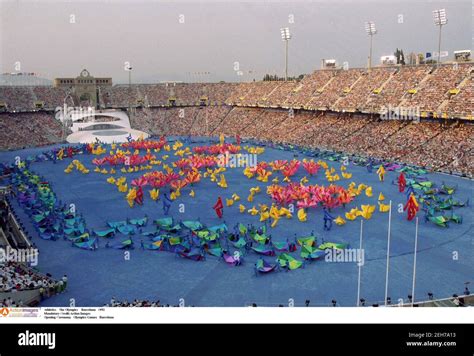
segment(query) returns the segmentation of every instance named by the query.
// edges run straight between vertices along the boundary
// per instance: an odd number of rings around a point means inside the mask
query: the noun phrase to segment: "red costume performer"
[[[223,203],[221,197],[218,197],[216,204],[213,207],[218,217],[218,218],[222,218],[223,214]]]
[[[73,151],[72,147],[68,147],[66,151],[66,157],[71,158],[73,157]]]
[[[419,210],[419,206],[414,195],[412,194],[410,194],[410,196],[404,208],[407,212],[407,220],[410,221],[414,218]]]
[[[404,192],[406,185],[406,181],[405,176],[403,172],[401,172],[398,178],[399,193],[400,192]]]
[[[141,186],[139,186],[136,194],[135,201],[137,204],[142,205],[143,203],[143,190]]]

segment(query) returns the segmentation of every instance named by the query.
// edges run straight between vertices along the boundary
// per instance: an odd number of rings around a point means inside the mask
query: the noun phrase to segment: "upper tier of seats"
[[[474,72],[474,63],[447,64],[436,67],[425,65],[375,68],[370,71],[363,69],[318,70],[306,76],[300,81],[268,81],[233,83],[193,83],[116,85],[112,87],[101,87],[99,101],[102,108],[150,107],[169,106],[228,105],[250,107],[274,107],[313,110],[327,110],[341,112],[379,113],[390,108],[419,108],[422,116],[430,116],[452,118],[472,118],[474,114],[474,82],[472,77]],[[50,111],[62,105],[67,92],[64,88],[42,87],[8,87],[0,87],[0,110],[13,111],[32,111],[41,107]]]

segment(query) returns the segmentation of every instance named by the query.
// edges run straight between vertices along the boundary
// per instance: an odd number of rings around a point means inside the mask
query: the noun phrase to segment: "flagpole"
[[[360,257],[362,252],[363,230],[363,220],[361,220],[360,229],[360,243],[359,252],[358,271],[358,282],[357,297],[357,301],[356,305],[359,306],[360,304],[360,299],[361,279],[361,274],[362,262],[362,258]]]
[[[390,199],[389,206],[389,219],[388,226],[387,247],[387,252],[386,273],[385,294],[385,306],[387,305],[388,291],[389,268],[390,252],[391,231],[391,224],[392,206],[392,202]]]
[[[413,278],[412,285],[412,307],[414,306],[415,296],[415,292],[416,272],[417,254],[418,234],[418,217],[416,217],[415,234],[415,238],[414,257]]]

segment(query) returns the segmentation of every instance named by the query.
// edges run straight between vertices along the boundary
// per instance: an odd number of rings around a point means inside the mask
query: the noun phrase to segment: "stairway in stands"
[[[237,110],[239,109],[237,107],[233,107],[231,110],[226,113],[216,126],[209,134],[209,136],[212,136],[221,125],[226,119],[232,111]]]

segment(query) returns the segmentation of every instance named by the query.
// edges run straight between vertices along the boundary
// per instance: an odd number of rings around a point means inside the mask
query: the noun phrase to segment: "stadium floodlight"
[[[365,23],[366,31],[368,35],[375,35],[377,32],[375,25],[376,24],[372,21],[369,21]]]
[[[285,43],[285,80],[288,80],[288,43],[291,38],[291,36],[289,28],[285,27],[287,28],[280,28],[282,41],[286,42]]]
[[[439,26],[439,30],[438,51],[438,60],[437,65],[439,65],[441,61],[441,40],[442,26],[446,25],[448,22],[447,18],[446,11],[445,9],[441,9],[437,10],[434,10],[433,13],[434,25]]]
[[[445,9],[440,9],[438,10],[434,10],[433,12],[433,16],[435,24],[436,25],[438,26],[447,24],[447,20],[446,11]]]
[[[287,41],[287,40],[291,39],[291,36],[289,28],[281,28],[281,36],[283,41]]]
[[[372,21],[367,21],[365,24],[366,33],[370,36],[370,43],[369,56],[369,60],[368,69],[370,70],[372,66],[372,56],[373,40],[373,36],[378,33],[377,32],[375,25],[376,24]]]

